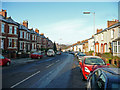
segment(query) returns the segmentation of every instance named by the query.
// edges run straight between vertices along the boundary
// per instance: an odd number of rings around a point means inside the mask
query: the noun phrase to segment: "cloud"
[[[46,36],[47,36],[53,41],[55,41],[59,43],[70,44],[72,44],[78,41],[79,41],[90,38],[93,34],[94,33],[93,28],[93,24],[88,22],[88,20],[82,19],[73,19],[71,20],[67,20],[61,21],[47,25],[43,26],[41,26],[41,28],[44,32]],[[63,40],[60,40],[61,39]]]

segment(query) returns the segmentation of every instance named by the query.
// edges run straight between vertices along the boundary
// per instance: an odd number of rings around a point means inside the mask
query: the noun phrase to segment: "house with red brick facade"
[[[32,27],[31,29],[29,29],[31,34],[30,35],[30,39],[31,37],[30,42],[31,40],[30,51],[32,52],[36,52],[37,50],[37,34],[33,29]]]
[[[0,22],[1,20],[0,27],[0,33],[1,31],[0,40],[0,49],[2,50],[2,54],[9,58],[16,58],[16,56],[18,49],[18,42],[17,44],[18,40],[18,23],[14,21],[11,17],[7,17],[7,13],[6,10],[1,9],[3,10],[0,12]]]
[[[29,29],[28,28],[28,21],[23,21],[23,25],[19,24],[19,30],[18,43],[18,48],[19,46],[18,50],[18,54],[19,56],[23,56],[27,54],[30,54],[30,47],[31,43],[30,36],[31,34]]]

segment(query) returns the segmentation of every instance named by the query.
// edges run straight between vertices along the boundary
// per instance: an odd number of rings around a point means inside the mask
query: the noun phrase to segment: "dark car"
[[[86,56],[86,54],[80,53],[77,55],[77,59],[81,60],[82,58],[82,57]]]
[[[44,56],[40,53],[34,52],[36,53],[32,53],[31,56],[32,60],[34,58],[40,59]]]
[[[90,89],[95,90],[102,90],[100,89],[105,90],[114,90],[112,89],[118,90],[120,87],[120,68],[99,68],[97,69],[89,75],[89,77],[87,81],[87,89],[90,90],[88,89],[92,90]]]
[[[3,65],[9,66],[11,64],[11,60],[5,57],[0,54],[0,66],[5,66]]]

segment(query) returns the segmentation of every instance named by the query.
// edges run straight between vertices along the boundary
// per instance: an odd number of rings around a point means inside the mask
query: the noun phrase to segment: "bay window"
[[[23,34],[21,30],[20,33],[20,38],[23,38]]]
[[[17,47],[17,40],[14,39],[14,47]]]
[[[113,42],[114,48],[114,52],[117,53],[117,42]]]
[[[4,39],[1,39],[1,47],[3,50],[4,46]]]
[[[4,26],[5,26],[2,22],[2,33],[4,33]]]
[[[9,34],[12,34],[12,26],[9,26]]]
[[[114,38],[114,29],[112,29],[111,32],[111,38]]]
[[[14,34],[17,34],[17,27],[14,27]]]
[[[9,47],[12,47],[12,39],[9,39]]]

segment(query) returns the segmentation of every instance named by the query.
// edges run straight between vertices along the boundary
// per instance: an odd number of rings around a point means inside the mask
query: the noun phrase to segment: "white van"
[[[55,53],[53,49],[49,49],[47,52],[47,56],[55,56]]]

